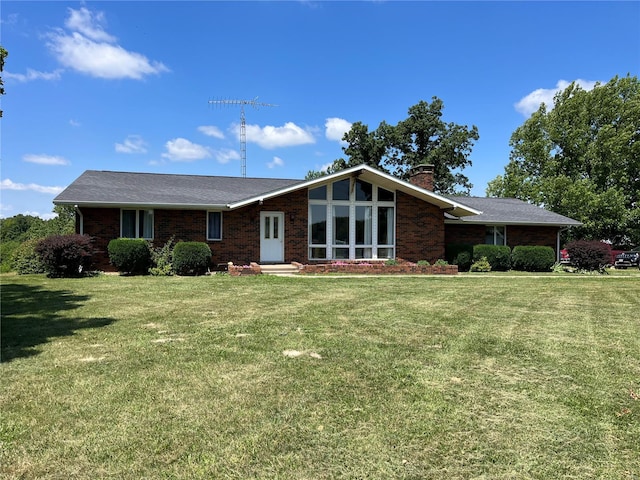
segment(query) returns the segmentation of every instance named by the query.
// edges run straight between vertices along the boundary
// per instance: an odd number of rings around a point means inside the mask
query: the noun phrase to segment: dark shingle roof
[[[475,209],[481,211],[481,215],[459,218],[448,215],[447,218],[451,220],[459,220],[465,223],[498,224],[518,224],[541,225],[568,226],[577,226],[582,224],[575,220],[528,203],[518,199],[507,198],[470,197],[454,196],[446,196],[451,199]]]
[[[140,173],[87,170],[54,199],[54,203],[71,204],[137,205],[214,206],[221,206],[237,202],[302,182],[301,180],[285,179],[252,178]]]

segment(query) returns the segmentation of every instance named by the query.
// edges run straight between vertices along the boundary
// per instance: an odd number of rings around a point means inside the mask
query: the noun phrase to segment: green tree
[[[447,123],[442,120],[444,104],[439,98],[433,97],[431,103],[421,101],[408,109],[408,118],[392,126],[383,120],[375,130],[369,131],[368,126],[360,122],[355,122],[342,139],[348,144],[342,148],[347,158],[335,160],[325,173],[333,173],[352,166],[365,164],[407,180],[410,168],[422,164],[434,164],[434,191],[441,193],[459,193],[468,194],[472,186],[468,178],[460,171],[471,164],[470,155],[473,144],[479,137],[476,126],[469,127],[452,123]],[[307,179],[317,178],[322,173],[311,171],[307,174]]]
[[[8,53],[6,49],[0,45],[0,73],[4,72],[4,67],[5,59],[8,55]],[[0,96],[5,94],[4,83],[4,82],[1,76],[0,77]],[[3,112],[0,108],[0,119],[3,115]]]
[[[587,92],[574,83],[556,95],[551,110],[544,105],[512,133],[510,159],[503,174],[488,183],[487,195],[497,197],[516,197],[579,220],[585,225],[575,231],[575,236],[593,239],[628,240],[640,244],[640,83],[637,77],[626,76],[622,78],[616,77],[605,84],[597,84],[593,90]]]

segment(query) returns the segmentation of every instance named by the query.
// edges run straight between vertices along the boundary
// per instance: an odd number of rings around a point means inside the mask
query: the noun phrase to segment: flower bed
[[[301,265],[299,269],[299,274],[325,274],[332,273],[355,274],[435,274],[454,275],[458,273],[458,269],[457,265],[420,265],[409,262],[405,262],[389,265],[384,262],[376,262],[338,261],[330,263],[324,264]]]

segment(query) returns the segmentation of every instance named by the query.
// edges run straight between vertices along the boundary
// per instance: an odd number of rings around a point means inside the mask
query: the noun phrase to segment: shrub
[[[417,263],[418,266],[428,266],[430,265],[429,261],[425,260],[419,260]]]
[[[39,255],[46,272],[49,277],[69,277],[78,276],[91,267],[92,259],[94,251],[92,238],[87,235],[73,234],[68,235],[53,235],[41,240],[36,246],[35,250]]]
[[[445,266],[449,265],[449,262],[443,259],[437,259],[434,264],[434,266]]]
[[[149,246],[146,240],[142,239],[134,239],[123,238],[110,241],[107,248],[111,265],[114,265],[119,272],[131,274],[147,274],[151,264],[151,254]]]
[[[473,245],[466,243],[454,243],[445,245],[445,257],[450,264],[458,265],[460,271],[467,271],[470,267],[473,256]]]
[[[15,249],[12,256],[11,267],[19,274],[38,274],[45,273],[45,267],[41,260],[40,256],[35,249],[40,240],[38,239],[32,239],[24,242]]]
[[[472,272],[489,272],[493,269],[492,268],[487,258],[485,257],[481,257],[480,259],[475,262],[471,265],[470,270]]]
[[[533,272],[540,272],[549,271],[553,266],[555,262],[555,253],[553,248],[545,246],[515,246],[512,252],[512,265],[513,269],[517,270]]]
[[[491,266],[492,271],[508,271],[511,267],[511,249],[507,246],[480,244],[473,247],[473,261],[476,262],[485,257]]]
[[[149,274],[156,276],[169,276],[173,274],[172,255],[173,257],[173,245],[174,239],[173,237],[161,247],[153,248],[149,248],[154,266],[149,269]]]
[[[611,247],[607,244],[597,241],[577,240],[571,242],[566,246],[572,265],[580,269],[589,271],[602,270],[605,266],[611,262]]]
[[[175,272],[180,275],[197,275],[206,273],[210,264],[211,258],[211,250],[207,243],[200,242],[180,242],[175,245],[173,252],[173,264]]]
[[[470,269],[472,262],[472,253],[465,251],[460,251],[457,255],[453,262],[454,265],[458,265],[459,271],[467,271]]]
[[[14,254],[15,250],[22,244],[18,241],[14,240],[5,240],[0,242],[0,273],[6,273],[12,270],[13,266],[12,266]]]
[[[399,264],[397,260],[395,259],[388,259],[385,261],[385,265],[388,266],[395,266]]]

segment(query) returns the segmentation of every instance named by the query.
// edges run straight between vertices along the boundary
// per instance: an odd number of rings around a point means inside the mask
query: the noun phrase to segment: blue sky
[[[463,170],[474,185],[472,195],[484,196],[487,183],[501,173],[508,161],[510,135],[542,101],[549,101],[558,88],[579,80],[586,88],[619,75],[637,75],[640,68],[640,2],[312,2],[25,2],[3,1],[1,5],[1,43],[9,52],[3,73],[6,95],[2,98],[1,189],[0,217],[31,213],[48,218],[54,196],[87,169],[240,176],[239,105],[210,105],[209,100],[253,100],[278,106],[245,109],[247,140],[247,177],[303,178],[309,170],[319,170],[343,155],[339,139],[352,122],[361,121],[374,130],[382,120],[394,124],[406,118],[408,107],[436,96],[444,100],[444,121],[478,127],[480,137],[471,154],[473,166]]]

